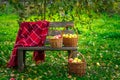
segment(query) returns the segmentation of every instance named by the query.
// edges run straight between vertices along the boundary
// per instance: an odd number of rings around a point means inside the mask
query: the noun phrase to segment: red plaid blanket
[[[17,57],[20,57],[18,56],[17,55],[17,48],[21,46],[25,47],[34,46],[43,46],[44,44],[45,38],[46,40],[46,36],[48,32],[48,30],[49,22],[45,21],[39,21],[35,22],[24,22],[20,24],[20,26],[16,40],[12,53],[10,59],[7,64],[7,67],[12,67],[17,66]],[[36,62],[37,63],[39,61],[44,61],[45,56],[44,51],[34,51],[33,58]]]

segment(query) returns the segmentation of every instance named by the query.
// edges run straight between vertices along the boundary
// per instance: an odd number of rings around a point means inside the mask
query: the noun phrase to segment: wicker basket
[[[76,38],[63,38],[63,42],[64,46],[69,47],[76,47],[78,42],[78,37]]]
[[[78,43],[78,34],[74,27],[72,26],[71,26],[73,30],[74,30],[76,35],[77,35],[77,37],[73,37],[71,38],[67,37],[63,37],[63,43],[65,47],[76,47]],[[64,33],[64,32],[66,28],[66,26],[62,33],[63,34],[72,34],[70,33]],[[67,27],[68,29],[68,26]]]
[[[57,39],[49,39],[50,45],[52,48],[61,48],[62,47],[63,39],[61,38]]]
[[[77,52],[82,59],[82,62],[80,63],[74,63],[68,62],[69,73],[71,74],[72,73],[77,74],[75,75],[81,76],[85,75],[86,71],[86,61],[84,57],[81,53]],[[71,54],[73,54],[72,52]]]

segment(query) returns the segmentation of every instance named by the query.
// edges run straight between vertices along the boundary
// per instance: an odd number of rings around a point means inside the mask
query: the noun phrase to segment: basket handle
[[[72,58],[73,54],[76,54],[74,53],[79,54],[76,56],[81,56],[82,59],[85,60],[85,57],[82,55],[83,54],[77,51],[72,51],[69,57],[70,58]]]
[[[78,33],[76,29],[75,29],[73,24],[66,24],[65,28],[63,29],[62,34],[63,34],[65,29],[69,30],[67,29],[70,27],[72,27],[75,32],[77,35],[78,37]]]
[[[74,25],[72,24],[66,24],[65,28],[68,29],[68,27],[74,27]]]

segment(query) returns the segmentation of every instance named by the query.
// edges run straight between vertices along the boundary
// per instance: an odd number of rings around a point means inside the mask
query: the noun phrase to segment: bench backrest
[[[74,33],[74,31],[71,29],[70,30],[68,29],[69,26],[74,26],[74,23],[73,22],[50,22],[50,28],[49,28],[48,36],[54,36],[54,35],[62,34],[63,30],[64,30],[64,33]],[[49,42],[48,39],[46,39],[46,43],[48,43]],[[64,29],[65,29],[65,30]]]
[[[74,26],[74,23],[72,22],[51,22],[50,24],[50,28],[48,34],[49,35],[53,36],[51,35],[62,34],[60,33],[64,30],[63,29],[67,28],[65,31],[65,33],[68,32],[72,33],[72,30],[68,30],[68,26]]]

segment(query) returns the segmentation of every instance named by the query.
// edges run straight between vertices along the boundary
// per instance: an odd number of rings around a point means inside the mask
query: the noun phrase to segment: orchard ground
[[[26,52],[30,54],[27,54],[26,63],[27,67],[26,67],[24,72],[21,73],[14,69],[7,68],[6,65],[7,61],[8,61],[12,51],[15,41],[16,37],[19,27],[18,23],[17,25],[18,16],[14,14],[10,14],[8,15],[0,15],[0,80],[7,80],[9,79],[11,74],[15,74],[15,76],[16,80],[63,80],[68,80],[68,78],[71,80],[118,80],[120,79],[120,16],[118,15],[114,15],[110,16],[106,14],[97,15],[98,17],[94,19],[92,19],[92,21],[90,25],[82,25],[78,22],[76,22],[75,27],[79,27],[79,34],[78,51],[82,53],[84,56],[87,62],[87,67],[86,74],[82,77],[77,76],[73,74],[68,76],[68,64],[67,62],[68,56],[67,52],[63,51],[47,51],[46,54],[46,59],[44,63],[37,65],[35,65],[35,63],[32,59],[32,52]]]

